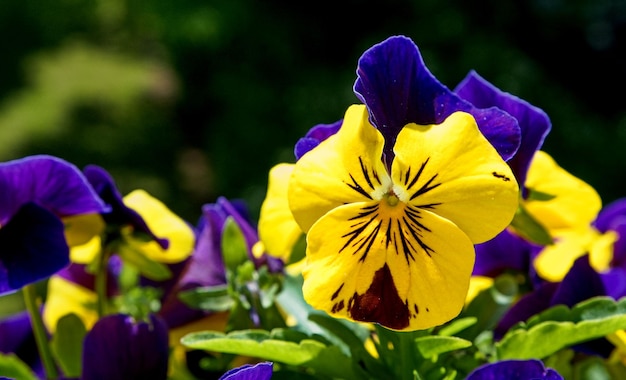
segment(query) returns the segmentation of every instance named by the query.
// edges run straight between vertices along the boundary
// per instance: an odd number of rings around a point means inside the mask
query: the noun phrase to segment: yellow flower
[[[593,187],[563,169],[546,152],[538,151],[533,158],[529,169],[526,186],[529,190],[529,199],[522,201],[527,210],[553,237],[554,243],[543,248],[533,262],[539,276],[549,281],[557,282],[563,279],[577,258],[589,253],[591,267],[600,272],[606,270],[613,256],[612,247],[618,236],[613,232],[602,234],[591,226],[602,206],[601,198]]]
[[[258,226],[259,238],[268,254],[283,259],[284,262],[288,262],[294,246],[303,233],[293,217],[289,208],[287,194],[288,182],[295,166],[294,164],[281,163],[275,166],[270,170],[267,193],[266,197],[261,207]]]
[[[467,113],[455,112],[439,125],[408,124],[398,134],[393,148],[394,158],[387,168],[381,159],[385,142],[381,133],[369,123],[366,106],[354,105],[347,110],[341,130],[304,155],[295,165],[288,187],[288,201],[295,220],[307,236],[307,254],[303,290],[305,301],[335,316],[365,322],[375,322],[394,330],[417,330],[439,325],[455,317],[464,305],[474,261],[474,245],[492,238],[509,224],[518,205],[518,185],[510,169],[480,132],[473,117]]]
[[[596,217],[602,206],[601,198],[593,187],[561,168],[550,155],[543,151],[537,151],[531,163],[525,185],[530,191],[529,199],[524,200],[524,205],[529,213],[544,226],[553,237],[569,230],[588,226]],[[534,195],[543,193],[544,197]]]

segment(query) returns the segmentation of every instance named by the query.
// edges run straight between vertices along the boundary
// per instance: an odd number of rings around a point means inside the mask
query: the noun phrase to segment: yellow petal
[[[71,247],[70,252],[70,258],[72,262],[82,264],[89,264],[93,262],[101,250],[101,240],[100,236],[96,236],[90,240],[86,243],[81,245]]]
[[[518,185],[510,169],[494,148],[480,132],[473,117],[469,113],[457,112],[448,117],[442,124],[423,126],[409,123],[399,134],[394,149],[396,155],[392,167],[394,190],[400,200],[431,211],[455,223],[475,244],[489,240],[506,228],[511,221],[518,206]]]
[[[452,223],[432,213],[402,203],[390,204],[384,200],[379,202],[360,202],[340,206],[329,212],[313,225],[307,237],[307,262],[303,273],[304,279],[303,292],[306,301],[314,307],[324,310],[332,315],[363,322],[374,322],[395,330],[409,330],[424,329],[442,324],[457,316],[464,304],[474,261],[474,248],[469,238]]]
[[[591,223],[596,217],[601,208],[601,201],[600,197],[593,187],[563,169],[546,152],[538,151],[533,158],[528,173],[525,187],[554,197],[548,200],[525,200],[525,208],[532,215],[553,235],[557,235],[566,229],[572,229],[583,228]]]
[[[472,276],[470,280],[469,288],[466,297],[466,304],[469,304],[480,292],[493,286],[494,280],[493,278],[484,276]]]
[[[587,228],[574,230],[569,230],[561,234],[554,244],[545,247],[538,255],[534,261],[534,265],[539,275],[543,278],[549,281],[556,282],[562,281],[565,276],[568,272],[576,259],[588,253],[590,254],[590,264],[597,271],[602,271],[608,268],[613,257],[612,246],[617,238],[616,234],[612,232],[602,234],[596,230],[588,226]]]
[[[295,220],[306,233],[314,222],[330,210],[345,203],[380,199],[390,186],[390,179],[381,161],[384,140],[380,132],[368,122],[368,114],[364,105],[352,105],[346,112],[342,126],[338,132],[304,155],[296,164],[290,179],[288,193],[289,205]]]
[[[50,278],[48,282],[48,292],[42,316],[44,322],[48,330],[52,333],[55,331],[58,320],[67,314],[74,313],[81,319],[88,330],[94,325],[98,318],[95,307],[97,300],[96,293],[75,283],[55,275]]]
[[[260,241],[263,242],[266,252],[271,255],[282,258],[286,263],[290,256],[294,246],[303,233],[294,218],[289,207],[287,192],[289,180],[295,165],[282,163],[275,166],[270,170],[266,197],[261,206],[258,227]]]
[[[65,235],[68,246],[72,247],[85,244],[95,236],[101,235],[105,228],[105,223],[100,214],[94,213],[89,214],[82,214],[64,217],[62,220],[65,226]]]
[[[168,239],[169,243],[168,249],[164,250],[155,241],[145,242],[137,242],[139,249],[149,258],[155,261],[166,263],[176,263],[185,259],[191,254],[194,247],[195,237],[192,229],[186,222],[176,215],[160,201],[142,190],[135,190],[124,197],[124,204],[136,211],[144,220],[150,229],[157,237]]]

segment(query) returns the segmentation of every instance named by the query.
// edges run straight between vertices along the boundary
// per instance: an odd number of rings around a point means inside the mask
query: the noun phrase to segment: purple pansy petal
[[[331,124],[319,124],[311,128],[304,137],[298,140],[294,149],[294,154],[297,161],[306,153],[317,146],[320,143],[337,132],[342,125],[343,119]]]
[[[590,264],[588,255],[584,255],[576,260],[567,274],[559,285],[557,290],[551,300],[551,305],[563,304],[571,308],[578,303],[595,296],[602,296],[607,294],[606,290],[602,281],[600,274],[593,269]]]
[[[520,128],[521,136],[520,146],[514,157],[508,162],[520,184],[525,183],[526,174],[535,152],[539,150],[551,128],[550,119],[544,111],[513,95],[500,90],[478,75],[475,71],[471,71],[457,87],[454,92],[462,98],[477,107],[481,108],[496,107],[507,112],[517,120]]]
[[[102,213],[108,211],[108,208],[97,195],[80,171],[73,165],[56,157],[41,155],[32,156],[0,164],[0,188],[4,190],[0,199],[0,225],[4,225],[13,214],[25,203],[33,202],[48,210],[58,217],[62,217],[88,213]]]
[[[18,349],[32,334],[30,319],[29,314],[25,311],[5,318],[0,321],[0,352],[5,353],[9,353],[16,352]]]
[[[220,380],[267,380],[272,377],[273,369],[273,363],[269,362],[263,362],[253,365],[247,364],[230,370],[218,379]]]
[[[613,258],[611,264],[612,267],[621,267],[626,268],[626,218],[620,216],[619,221],[613,224],[612,229],[617,235],[617,239],[613,245]]]
[[[22,206],[8,223],[0,228],[0,289],[0,293],[18,289],[27,284],[32,283],[50,276],[69,264],[69,249],[65,240],[64,226],[60,219],[42,207],[33,203],[27,203]]]
[[[621,198],[610,203],[602,208],[594,222],[594,226],[601,232],[606,232],[609,230],[613,230],[615,225],[624,223],[626,220],[626,198]]]
[[[618,267],[614,267],[616,268],[611,268],[605,272],[601,273],[601,280],[606,290],[607,295],[617,300],[625,296],[626,296],[626,268]]]
[[[505,360],[493,363],[486,364],[477,368],[469,374],[466,380],[499,380],[503,379],[512,380],[525,380],[529,379],[540,380],[563,380],[563,377],[553,369],[545,367],[542,361],[534,359],[528,360]]]
[[[545,310],[551,306],[550,300],[558,288],[558,283],[543,283],[530,293],[523,295],[502,317],[494,329],[494,340],[500,340],[508,330],[516,324],[523,321],[540,312]]]
[[[168,340],[168,330],[164,322],[154,315],[150,317],[150,322],[135,322],[131,316],[119,314],[102,317],[86,335],[83,345],[83,373],[82,380],[115,379],[167,379],[169,345]]]
[[[473,275],[495,277],[505,271],[512,270],[527,273],[530,267],[530,255],[532,248],[531,244],[522,238],[512,233],[508,230],[504,230],[493,239],[475,246],[476,254],[476,259],[474,267]]]
[[[106,170],[96,165],[89,165],[84,168],[83,173],[91,185],[103,201],[111,207],[111,211],[103,216],[108,225],[132,225],[134,229],[149,235],[154,240],[164,249],[167,249],[169,245],[168,239],[158,238],[149,228],[142,217],[134,210],[126,206],[123,201],[123,198],[116,186],[114,180]]]
[[[425,66],[418,48],[411,39],[403,36],[394,36],[368,49],[359,59],[357,71],[357,79],[354,86],[355,95],[368,107],[372,124],[378,128],[385,138],[385,155],[391,159],[396,137],[401,129],[408,123],[427,124],[439,124],[455,111],[464,111],[473,115],[481,131],[498,151],[505,161],[511,158],[516,152],[520,142],[520,131],[517,121],[505,112],[494,107],[487,109],[479,109],[462,99],[437,80]]]

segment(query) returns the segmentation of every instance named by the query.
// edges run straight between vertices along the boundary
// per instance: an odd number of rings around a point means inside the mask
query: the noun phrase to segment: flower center
[[[392,191],[389,191],[391,192],[385,194],[384,197],[384,198],[389,206],[393,207],[397,205],[399,202],[400,201],[397,195]]]

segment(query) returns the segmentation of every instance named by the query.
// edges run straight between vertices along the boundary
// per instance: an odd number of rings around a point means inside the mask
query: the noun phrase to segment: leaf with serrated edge
[[[544,358],[563,348],[589,340],[605,336],[617,330],[626,329],[626,297],[617,302],[608,297],[595,297],[575,305],[572,309],[568,309],[561,305],[547,310],[531,318],[528,324],[520,324],[508,332],[496,345],[497,360],[512,359]]]

